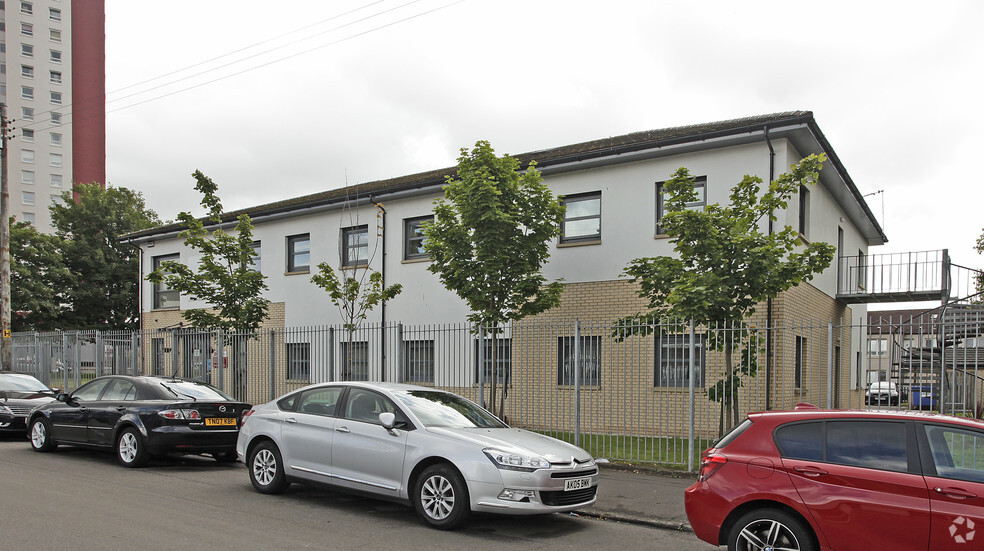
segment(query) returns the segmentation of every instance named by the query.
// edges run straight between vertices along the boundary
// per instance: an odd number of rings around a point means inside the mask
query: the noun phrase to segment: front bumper
[[[598,469],[593,464],[590,468],[576,469],[541,469],[531,473],[498,469],[502,482],[469,481],[469,492],[471,496],[472,510],[476,511],[516,515],[539,514],[570,511],[592,505],[596,502],[598,487]],[[589,479],[589,486],[565,491],[565,480]],[[504,498],[508,494],[513,494],[513,499]]]

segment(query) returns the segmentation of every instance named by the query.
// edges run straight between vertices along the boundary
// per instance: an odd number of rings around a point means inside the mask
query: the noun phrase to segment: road
[[[552,515],[533,517],[477,516],[458,531],[446,532],[425,527],[408,506],[339,493],[320,487],[293,485],[282,495],[266,496],[253,491],[243,464],[222,465],[203,457],[156,458],[145,469],[127,469],[117,465],[112,454],[61,446],[52,454],[35,453],[25,439],[0,435],[0,548],[25,550],[44,549],[160,550],[345,549],[460,549],[477,550],[632,549],[703,551],[715,549],[689,534],[570,515]]]

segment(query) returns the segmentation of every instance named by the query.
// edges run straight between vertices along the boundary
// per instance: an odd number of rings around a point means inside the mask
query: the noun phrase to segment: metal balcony
[[[947,249],[943,250],[869,255],[843,256],[838,258],[838,299],[848,304],[869,303],[938,301],[943,304],[976,294],[976,283],[981,271],[952,264]]]

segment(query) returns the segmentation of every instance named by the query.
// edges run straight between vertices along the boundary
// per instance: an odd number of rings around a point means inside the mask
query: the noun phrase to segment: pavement
[[[679,531],[692,532],[684,508],[684,490],[696,481],[695,475],[688,473],[676,473],[649,469],[630,465],[612,463],[601,465],[598,498],[592,506],[575,511],[576,514]]]

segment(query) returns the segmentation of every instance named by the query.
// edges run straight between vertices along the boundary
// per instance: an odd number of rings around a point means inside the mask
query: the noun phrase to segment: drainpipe
[[[381,286],[385,290],[386,242],[386,211],[382,203],[376,202],[374,198],[370,197],[370,201],[381,213],[382,234],[381,239],[382,254],[380,270],[381,278]],[[386,302],[384,299],[381,304],[381,332],[382,336],[380,349],[381,353],[381,375],[380,380],[385,383],[386,379],[386,306]]]
[[[766,396],[765,403],[766,410],[771,409],[772,399],[772,369],[774,355],[773,346],[773,300],[770,296],[767,300],[766,341],[766,351],[767,355],[766,362]],[[770,188],[774,179],[775,165],[775,152],[769,136],[769,128],[766,124],[764,128],[764,137],[769,150],[769,182]],[[773,221],[771,211],[768,223],[768,235],[772,235],[774,231]]]

